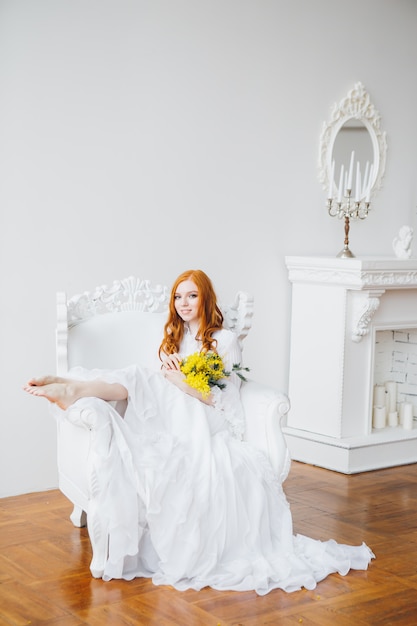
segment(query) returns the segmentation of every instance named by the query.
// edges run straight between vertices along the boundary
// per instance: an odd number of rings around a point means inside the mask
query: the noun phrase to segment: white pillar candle
[[[388,413],[396,411],[397,399],[397,386],[396,382],[392,381],[385,382],[385,387],[387,394],[387,411]]]
[[[343,189],[344,169],[344,165],[342,164],[341,166],[339,184],[337,201],[340,203],[342,199]]]
[[[388,424],[390,427],[394,427],[398,426],[398,415],[397,411],[392,411],[394,412],[390,412],[388,416]]]
[[[413,429],[413,407],[411,403],[404,403],[403,420],[403,428],[409,430]]]
[[[379,407],[375,406],[373,410],[373,427],[376,429],[385,428],[386,424],[386,410],[385,406],[381,407]]]
[[[373,405],[376,406],[380,407],[385,406],[386,402],[385,398],[386,394],[386,392],[385,385],[375,385],[374,390],[374,400]]]
[[[404,407],[406,403],[405,402],[401,402],[400,404],[399,402],[399,422],[402,426],[403,423],[404,417]]]
[[[365,168],[365,172],[363,182],[361,193],[361,197],[365,197],[367,193],[367,189],[369,170],[369,161],[367,161],[366,164]]]
[[[356,184],[356,200],[358,203],[361,199],[361,180],[360,163],[361,162],[357,161]]]
[[[373,179],[373,163],[370,167],[368,184],[367,189],[365,201],[368,202],[370,202],[370,198],[371,194]]]
[[[352,190],[352,183],[353,169],[355,152],[353,151],[352,150],[350,163],[349,170],[347,186],[347,190],[348,189]]]

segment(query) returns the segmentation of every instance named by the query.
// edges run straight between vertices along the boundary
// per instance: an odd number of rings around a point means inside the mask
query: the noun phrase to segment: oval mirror
[[[353,195],[358,199],[362,199],[366,196],[369,201],[376,191],[380,188],[385,170],[386,150],[386,136],[380,127],[380,115],[370,101],[369,96],[361,83],[357,84],[339,104],[334,105],[330,122],[324,124],[320,139],[319,156],[319,178],[327,192],[327,197],[340,199],[340,195],[346,193],[346,188],[350,186]],[[355,172],[351,172],[353,164]]]

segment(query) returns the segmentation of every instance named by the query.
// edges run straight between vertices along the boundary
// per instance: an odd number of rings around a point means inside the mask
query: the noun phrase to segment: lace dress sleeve
[[[222,330],[217,338],[217,351],[222,358],[226,371],[231,372],[230,376],[225,380],[225,388],[221,389],[217,387],[213,387],[211,391],[213,401],[214,409],[222,412],[224,418],[228,424],[231,434],[238,439],[242,439],[245,431],[245,419],[240,397],[240,391],[241,379],[232,370],[233,364],[242,364],[242,356],[240,347],[236,335],[230,331]]]

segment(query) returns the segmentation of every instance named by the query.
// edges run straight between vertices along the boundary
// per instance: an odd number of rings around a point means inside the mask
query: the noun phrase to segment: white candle
[[[403,422],[403,428],[409,430],[413,429],[413,407],[411,403],[404,403]]]
[[[404,413],[404,408],[405,402],[401,402],[399,405],[399,422],[402,426],[403,423]]]
[[[368,202],[370,202],[370,198],[372,186],[373,178],[373,163],[370,167],[368,184],[367,189],[365,201]]]
[[[398,416],[397,411],[392,411],[394,412],[390,412],[388,416],[388,425],[391,427],[396,427],[398,424]]]
[[[366,197],[369,172],[369,161],[366,162],[365,170],[365,174],[364,174],[362,190],[361,195],[362,197]]]
[[[343,186],[344,170],[344,165],[342,164],[341,166],[339,184],[337,201],[340,203],[342,199]]]
[[[361,198],[361,178],[360,167],[360,163],[361,162],[357,161],[356,181],[356,201],[359,202]]]
[[[352,150],[350,163],[349,170],[348,178],[347,189],[353,190],[352,189],[352,180],[353,172],[354,158],[355,152],[353,151]]]
[[[387,413],[396,411],[397,397],[397,386],[396,382],[392,381],[385,382],[385,387],[387,394]]]
[[[333,197],[333,187],[334,177],[335,165],[335,161],[333,160],[331,168],[329,183],[328,198],[328,199],[332,199]]]
[[[374,406],[383,407],[385,406],[385,400],[386,392],[385,385],[375,385],[374,390]]]
[[[374,407],[373,412],[373,427],[376,429],[384,428],[386,424],[386,410],[385,406],[383,407]]]

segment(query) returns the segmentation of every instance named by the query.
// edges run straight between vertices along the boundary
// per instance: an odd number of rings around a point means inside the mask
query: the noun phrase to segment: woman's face
[[[174,297],[175,309],[183,321],[189,324],[195,324],[199,322],[199,310],[200,306],[198,289],[196,284],[191,280],[185,280],[179,284],[175,292]]]

